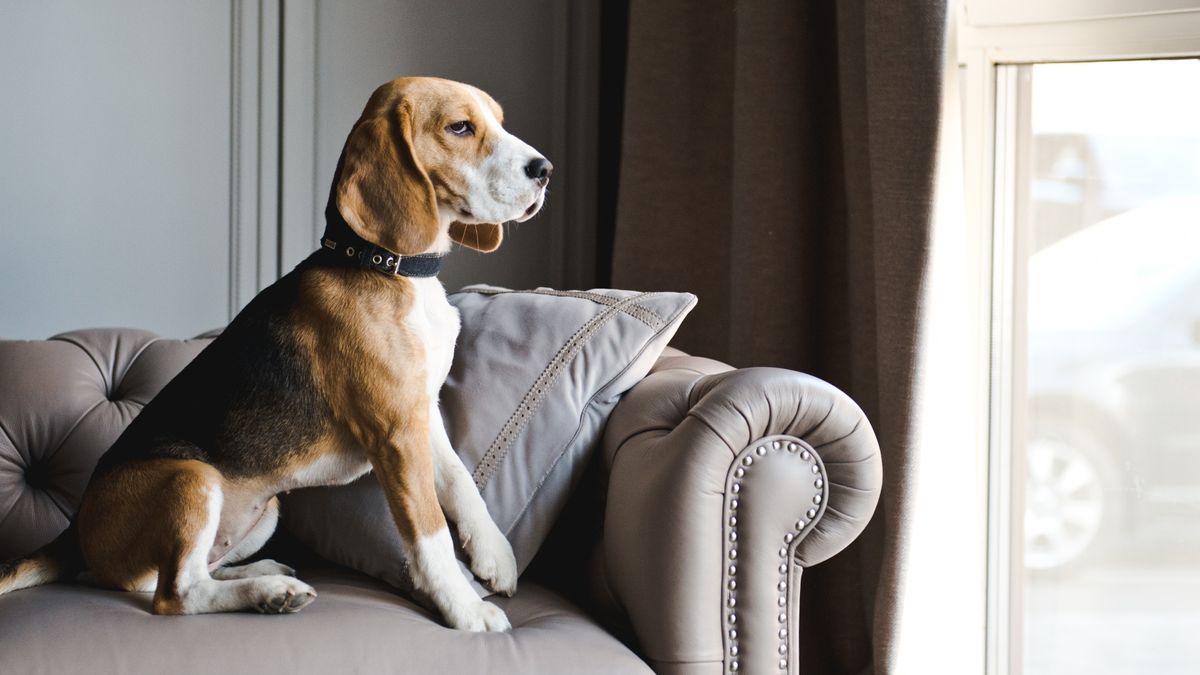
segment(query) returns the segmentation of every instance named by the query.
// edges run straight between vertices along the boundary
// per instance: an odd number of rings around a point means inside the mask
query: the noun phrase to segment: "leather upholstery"
[[[297,616],[265,617],[244,614],[174,619],[148,615],[146,596],[57,584],[0,596],[0,672],[114,670],[161,672],[196,666],[229,672],[437,671],[458,672],[644,672],[643,657],[661,673],[729,672],[735,660],[740,672],[797,672],[799,660],[794,640],[801,571],[839,552],[861,532],[877,503],[881,478],[879,450],[869,423],[846,396],[828,384],[796,372],[764,368],[734,370],[725,364],[667,349],[646,378],[629,391],[609,417],[603,441],[608,496],[601,542],[600,593],[632,623],[641,654],[637,657],[590,617],[526,578],[512,600],[500,599],[517,629],[510,635],[474,636],[446,630],[429,615],[367,578],[327,568],[303,574],[320,592],[318,601]],[[25,554],[52,539],[67,525],[96,461],[144,404],[210,340],[170,341],[136,330],[87,330],[36,342],[0,341],[0,559]],[[188,623],[182,639],[176,623]]]
[[[47,543],[66,528],[97,461],[140,410],[180,369],[194,358],[211,340],[162,340],[150,332],[124,329],[74,331],[43,341],[0,341],[0,560],[25,554]]]
[[[319,598],[298,614],[275,617],[244,613],[165,618],[149,614],[150,595],[59,584],[38,587],[0,597],[0,672],[10,675],[33,673],[119,673],[157,675],[169,673],[286,673],[291,675],[349,673],[520,673],[573,673],[603,675],[650,674],[651,668],[579,609],[545,588],[525,582],[513,598],[495,598],[514,624],[509,633],[466,634],[443,627],[428,613],[382,583],[350,571],[301,570],[298,575],[318,589]]]
[[[605,577],[614,600],[627,612],[645,656],[661,672],[799,672],[796,635],[801,571],[843,550],[865,527],[877,503],[882,477],[879,449],[869,422],[851,400],[829,384],[798,372],[767,368],[732,369],[711,360],[666,353],[654,371],[630,391],[609,419],[603,444],[610,478],[602,548]]]

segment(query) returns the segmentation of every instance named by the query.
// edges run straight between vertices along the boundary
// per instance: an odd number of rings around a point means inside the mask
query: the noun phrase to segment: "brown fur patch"
[[[293,320],[299,350],[307,355],[317,389],[331,409],[336,424],[365,449],[387,494],[400,533],[409,541],[445,527],[445,519],[436,497],[429,434],[429,408],[424,345],[402,323],[412,309],[414,289],[408,281],[342,270],[313,270],[306,274]],[[493,152],[499,130],[492,127],[485,105],[498,122],[504,113],[490,96],[474,87],[436,78],[398,78],[376,89],[347,141],[335,180],[338,210],[359,236],[403,254],[428,251],[437,235],[437,204],[464,211],[469,189],[462,167],[480,165]],[[487,252],[499,246],[503,233],[500,225],[454,226],[449,236],[465,245]],[[470,121],[476,131],[470,138],[447,133],[448,126],[461,121]]]
[[[348,138],[338,170],[337,201],[340,213],[359,236],[402,254],[421,253],[434,243],[439,228],[436,196],[428,175],[413,153],[413,125],[411,108],[402,103],[394,107],[376,103],[370,104]]]
[[[406,279],[342,269],[309,270],[301,285],[301,299],[292,316],[298,346],[310,359],[315,384],[330,408],[335,423],[364,448],[386,492],[395,522],[407,542],[445,527],[446,522],[436,496],[428,418],[430,403],[426,388],[425,348],[402,322],[413,306],[415,290]]]
[[[502,122],[503,110],[488,94],[470,86],[435,78],[401,78],[380,86],[373,94],[346,143],[335,180],[339,212],[361,237],[404,255],[426,251],[437,235],[437,203],[461,212],[467,209],[468,186],[462,166],[479,166],[494,150],[497,130],[493,128],[479,103],[487,106],[496,120]],[[503,232],[500,224],[456,225],[449,234],[457,243],[488,253],[499,247]],[[446,132],[447,125],[468,120],[475,128],[474,137],[457,137]]]
[[[455,222],[450,225],[449,234],[450,238],[461,245],[486,253],[494,251],[499,248],[503,237],[503,227],[499,224],[466,224]]]
[[[214,467],[196,460],[153,459],[127,463],[94,480],[85,493],[78,515],[79,541],[87,567],[99,585],[135,591],[151,574],[158,573],[158,583],[153,605],[156,614],[177,614],[182,612],[178,575],[183,562],[196,546],[209,546],[212,542],[197,542],[197,538],[208,522],[208,502],[210,491],[222,485],[221,475]]]

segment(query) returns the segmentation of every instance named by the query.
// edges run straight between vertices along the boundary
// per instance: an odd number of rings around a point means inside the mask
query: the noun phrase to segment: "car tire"
[[[1024,495],[1024,563],[1027,571],[1036,574],[1070,572],[1089,565],[1104,557],[1115,540],[1119,523],[1123,521],[1114,443],[1078,421],[1068,422],[1052,419],[1034,420],[1026,447]]]

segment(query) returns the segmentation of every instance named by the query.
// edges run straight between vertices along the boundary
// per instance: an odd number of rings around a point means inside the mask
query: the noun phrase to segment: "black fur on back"
[[[289,326],[289,314],[298,299],[301,275],[314,266],[311,258],[256,296],[215,340],[161,390],[102,457],[96,469],[97,477],[121,464],[137,459],[162,458],[195,459],[210,464],[230,478],[260,475],[285,464],[324,433],[330,411],[315,389],[309,363],[302,357]]]

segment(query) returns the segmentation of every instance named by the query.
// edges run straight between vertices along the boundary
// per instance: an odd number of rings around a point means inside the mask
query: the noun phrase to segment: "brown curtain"
[[[890,672],[905,540],[904,510],[917,451],[909,442],[918,312],[929,236],[946,17],[946,0],[757,0],[753,1],[633,0],[630,5],[623,136],[613,258],[613,282],[616,287],[693,291],[701,300],[678,334],[675,346],[742,366],[773,365],[810,372],[839,386],[858,401],[874,424],[883,449],[885,484],[879,510],[865,534],[847,551],[804,575],[801,666],[805,673]]]

